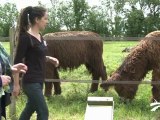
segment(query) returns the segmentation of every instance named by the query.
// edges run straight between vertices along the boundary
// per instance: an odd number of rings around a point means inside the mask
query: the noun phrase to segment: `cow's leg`
[[[154,84],[152,84],[152,94],[153,96],[152,101],[156,101],[154,100],[159,101],[160,101],[160,84],[158,83]],[[154,82],[158,81],[156,82],[160,82],[160,69],[155,69],[154,71],[153,69],[152,76],[152,81]]]
[[[53,83],[51,82],[45,82],[45,95],[46,97],[50,97],[52,95],[52,91]]]
[[[56,82],[53,82],[54,86],[54,94],[56,95],[60,95],[61,93],[61,88],[60,84],[62,84],[57,80],[59,80],[59,76],[58,71],[56,68],[54,71],[54,75],[55,75],[54,79],[56,79]]]
[[[47,62],[46,64],[45,77],[49,79],[53,78],[54,74],[53,76],[54,71],[53,73],[54,70],[54,67],[51,63]],[[45,82],[45,93],[44,91],[45,95],[45,96],[50,97],[52,95],[52,91],[53,83],[51,82]]]
[[[104,64],[102,59],[101,64],[102,62],[101,67],[97,66],[96,68],[95,65],[92,71],[92,74],[93,82],[96,81],[97,83],[92,83],[90,91],[93,92],[97,91],[98,89],[98,84],[99,86],[98,81],[95,80],[99,80],[100,76],[102,80],[102,81],[106,81],[107,80],[107,76],[106,67],[105,68]]]
[[[93,78],[90,90],[90,92],[94,92],[98,90],[98,83],[93,83],[96,82],[97,79],[98,81],[100,77],[101,76],[97,74],[96,70],[94,70],[92,66],[88,64],[85,64],[85,65],[88,70],[92,75],[92,80]]]
[[[103,64],[102,71],[101,75],[102,81],[106,81],[107,79],[107,78],[106,65],[105,67]]]
[[[61,94],[61,91],[60,82],[45,82],[45,96],[50,97],[52,94],[52,89],[54,84],[54,91],[55,89],[54,94],[58,95],[56,94]],[[48,74],[46,74],[47,78],[50,78],[58,80],[59,78],[58,72],[56,68],[50,64],[46,64],[48,65],[46,70],[49,70],[45,72]]]
[[[93,78],[90,90],[90,92],[94,92],[98,90],[98,81],[100,77],[100,75],[99,75],[95,72],[92,73],[92,78]],[[94,83],[95,82],[97,83]]]

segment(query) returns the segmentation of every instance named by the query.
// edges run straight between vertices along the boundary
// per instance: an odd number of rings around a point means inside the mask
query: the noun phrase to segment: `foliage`
[[[18,11],[15,4],[9,3],[5,3],[4,5],[0,5],[0,36],[6,37],[9,36],[9,29],[12,25],[13,26],[17,19],[18,13]]]

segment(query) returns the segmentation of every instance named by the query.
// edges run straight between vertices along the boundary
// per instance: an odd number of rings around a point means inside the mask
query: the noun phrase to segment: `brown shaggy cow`
[[[101,38],[98,34],[92,32],[84,31],[72,31],[68,32],[63,32],[49,33],[43,36],[46,41],[48,46],[48,54],[55,57],[59,60],[60,64],[60,68],[66,69],[68,68],[73,69],[78,67],[84,63],[86,67],[92,75],[93,80],[98,80],[100,77],[103,81],[107,79],[107,75],[103,61],[102,57],[103,49],[103,42]],[[52,83],[46,82],[45,87],[45,96],[50,96],[51,94],[53,83],[54,85],[55,94],[61,94],[61,91],[60,82],[54,82]],[[53,79],[59,79],[58,71],[57,70],[54,66],[49,63],[47,63],[46,68],[46,78]],[[98,88],[98,83],[92,83],[90,91],[93,92],[97,90]]]
[[[160,54],[159,56],[160,48],[160,31],[154,31],[145,36],[140,42],[130,53],[125,59],[121,66],[114,72],[108,80],[101,84],[101,87],[105,89],[106,91],[111,86],[113,86],[120,97],[126,100],[127,99],[131,100],[135,98],[136,92],[138,88],[138,84],[115,84],[111,84],[112,81],[139,81],[140,84],[140,80],[141,82],[149,70],[153,70],[152,75],[152,81],[160,81]],[[152,91],[153,99],[160,101],[160,84],[152,84]]]

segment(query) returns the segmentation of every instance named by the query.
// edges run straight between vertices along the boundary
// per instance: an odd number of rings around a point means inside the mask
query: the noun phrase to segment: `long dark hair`
[[[19,34],[23,33],[28,31],[30,25],[34,25],[35,24],[35,20],[36,18],[40,19],[45,15],[46,9],[42,7],[38,6],[35,7],[29,6],[25,8],[21,11],[19,21]]]

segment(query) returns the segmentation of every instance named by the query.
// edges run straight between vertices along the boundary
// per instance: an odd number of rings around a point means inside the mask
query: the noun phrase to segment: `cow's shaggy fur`
[[[69,32],[63,32],[49,33],[45,35],[44,34],[44,39],[45,39],[48,45],[48,55],[52,56],[58,59],[60,63],[60,68],[66,69],[68,68],[73,69],[78,67],[83,64],[84,64],[89,71],[92,75],[93,80],[98,80],[101,78],[102,80],[106,80],[107,76],[104,64],[102,57],[103,49],[103,42],[101,37],[97,34],[92,32],[84,31],[71,31]],[[52,86],[54,83],[55,94],[60,94],[61,92],[60,82],[55,82],[51,83],[46,83],[45,86],[45,95],[50,96],[51,94]],[[47,63],[46,70],[46,78],[50,78],[59,79],[58,71],[57,70],[54,66],[49,63]],[[97,91],[98,87],[98,83],[92,83],[91,88],[91,92]]]
[[[147,73],[148,71],[153,70],[152,75],[152,81],[160,81],[160,37],[160,31],[154,31],[145,36],[136,47],[133,48],[133,49],[128,56],[127,56],[122,64],[111,76],[108,80],[101,84],[101,87],[105,89],[107,91],[110,86],[114,86],[115,89],[118,94],[121,98],[130,99],[130,100],[134,99],[139,84],[111,84],[112,81],[139,81],[139,83],[141,82]],[[153,99],[160,101],[160,84],[152,84],[152,89]]]

